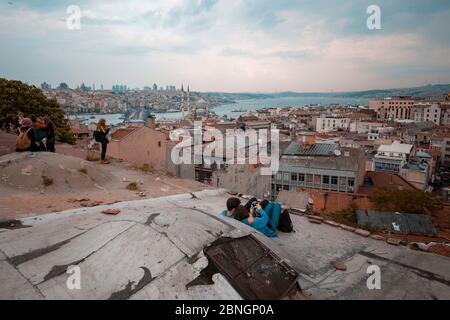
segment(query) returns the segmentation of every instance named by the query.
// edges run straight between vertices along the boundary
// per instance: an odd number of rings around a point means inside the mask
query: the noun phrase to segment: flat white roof
[[[390,145],[380,145],[378,149],[378,152],[386,152],[397,153],[410,154],[413,147],[413,145],[409,144],[403,144],[399,142],[396,141]]]

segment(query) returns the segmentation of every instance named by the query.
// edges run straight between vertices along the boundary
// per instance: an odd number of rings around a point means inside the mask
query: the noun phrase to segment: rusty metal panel
[[[208,259],[229,282],[244,299],[253,300],[279,300],[296,293],[300,289],[298,284],[299,274],[285,263],[268,248],[251,235],[240,238],[220,238],[204,250],[205,254]]]

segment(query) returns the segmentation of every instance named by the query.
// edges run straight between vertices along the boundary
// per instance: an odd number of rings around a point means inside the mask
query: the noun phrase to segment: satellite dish
[[[335,150],[334,153],[336,156],[341,156],[341,151],[339,150]]]

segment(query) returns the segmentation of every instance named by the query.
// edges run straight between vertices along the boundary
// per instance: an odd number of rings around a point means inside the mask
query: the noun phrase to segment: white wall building
[[[337,116],[329,115],[321,115],[320,117],[316,118],[316,123],[315,128],[316,132],[320,133],[324,133],[342,130],[348,130],[350,126],[350,119]]]

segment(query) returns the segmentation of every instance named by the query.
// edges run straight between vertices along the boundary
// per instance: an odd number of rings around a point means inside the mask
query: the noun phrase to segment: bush
[[[47,176],[42,176],[42,181],[43,185],[47,187],[53,185],[54,182],[53,179]]]
[[[137,191],[138,189],[138,184],[136,182],[132,182],[127,185],[127,189],[131,191]]]
[[[356,212],[358,208],[356,204],[352,203],[347,208],[340,210],[337,211],[331,214],[332,219],[336,222],[350,226],[354,227],[358,227],[357,218]]]
[[[442,207],[442,203],[421,190],[406,190],[378,189],[373,195],[370,200],[378,211],[400,212],[404,213],[423,214],[428,212],[433,213],[441,209]]]

